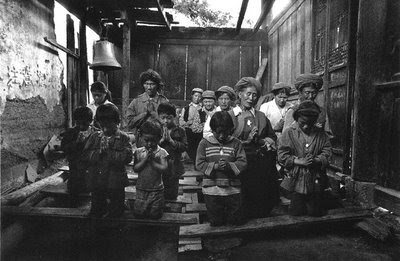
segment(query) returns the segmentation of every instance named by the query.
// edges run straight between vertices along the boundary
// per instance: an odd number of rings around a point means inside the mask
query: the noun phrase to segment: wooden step
[[[148,219],[141,219],[135,218],[132,212],[128,211],[125,212],[121,218],[94,218],[88,217],[89,209],[65,208],[32,207],[1,206],[2,215],[17,216],[23,218],[37,218],[64,219],[87,220],[94,220],[106,223],[110,222],[115,223],[133,223],[137,224],[160,225],[180,225],[195,224],[199,222],[198,214],[167,213],[164,213],[161,219],[156,220]]]
[[[40,192],[50,196],[68,196],[67,183],[62,183],[58,185],[51,185],[47,186],[41,190],[40,191]],[[135,186],[128,186],[126,187],[125,188],[125,199],[132,200],[136,199],[136,190]],[[193,203],[192,199],[190,198],[186,198],[179,194],[176,200],[166,200],[166,202],[178,203],[187,204]],[[90,197],[90,193],[82,193],[78,196],[83,197]],[[183,194],[182,190],[181,191]]]
[[[184,207],[186,207],[185,211],[187,212],[185,213],[194,213],[192,212],[199,213],[205,213],[207,210],[205,203],[195,203],[193,204],[188,204]]]
[[[297,217],[287,215],[255,219],[249,220],[246,224],[239,226],[228,226],[212,227],[208,224],[202,224],[183,226],[180,229],[180,236],[187,237],[213,236],[220,235],[226,235],[238,233],[251,232],[281,228],[290,227],[300,225],[304,225],[320,223],[327,223],[352,220],[359,220],[372,215],[371,211],[358,208],[353,208],[349,209],[338,209],[329,211],[327,215],[320,217],[299,216]]]

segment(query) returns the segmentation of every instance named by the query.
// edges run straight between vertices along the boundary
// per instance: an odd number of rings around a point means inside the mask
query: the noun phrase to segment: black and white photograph
[[[0,260],[9,261],[279,261],[400,261],[400,0],[0,0],[0,148],[1,222]]]

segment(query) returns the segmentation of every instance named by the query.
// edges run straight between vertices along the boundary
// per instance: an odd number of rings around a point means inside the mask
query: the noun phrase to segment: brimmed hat
[[[192,94],[196,92],[203,94],[201,93],[203,93],[203,89],[199,88],[196,88],[192,89],[192,93],[191,91]]]
[[[223,93],[227,93],[231,99],[232,101],[236,100],[236,96],[235,92],[232,87],[227,86],[223,86],[219,88],[215,93],[217,100]]]
[[[279,92],[281,90],[285,90],[286,93],[290,93],[291,87],[290,85],[282,82],[279,82],[274,84],[272,89],[271,92],[275,94]]]
[[[236,92],[240,92],[243,88],[251,87],[255,87],[258,93],[260,93],[261,89],[261,85],[260,81],[252,77],[243,77],[237,82],[234,88]]]
[[[299,106],[295,110],[293,114],[293,118],[297,121],[298,117],[302,116],[317,117],[321,111],[319,107],[315,102],[308,100],[306,100],[299,104]]]
[[[310,84],[311,84],[318,90],[322,89],[323,81],[322,77],[316,74],[313,74],[309,73],[307,74],[302,74],[297,77],[296,77],[294,85],[298,91],[301,91],[305,85]]]
[[[207,90],[203,92],[202,97],[204,99],[212,99],[216,100],[215,92],[210,90]]]

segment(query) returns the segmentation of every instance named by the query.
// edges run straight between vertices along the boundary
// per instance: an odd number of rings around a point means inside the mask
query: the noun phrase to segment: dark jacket
[[[116,189],[127,186],[128,182],[127,173],[125,167],[132,159],[132,150],[128,135],[118,129],[117,133],[109,138],[109,148],[104,152],[100,153],[100,146],[101,140],[105,135],[100,131],[93,133],[86,144],[83,153],[83,159],[88,163],[89,181],[88,187],[92,190],[97,189]]]
[[[171,131],[170,135],[172,139],[177,143],[173,147],[171,143],[164,141],[159,145],[168,152],[169,156],[169,178],[180,177],[185,172],[183,164],[181,159],[182,153],[187,150],[188,143],[187,142],[186,132],[182,127],[176,126]]]

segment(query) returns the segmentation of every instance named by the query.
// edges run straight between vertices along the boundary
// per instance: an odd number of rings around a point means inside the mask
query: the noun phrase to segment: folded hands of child
[[[306,157],[300,158],[296,158],[295,160],[295,164],[302,166],[309,167],[317,167],[319,166],[321,162],[319,158],[312,156],[314,155],[308,154],[307,153]]]
[[[219,159],[219,161],[214,165],[214,169],[219,170],[221,171],[226,170],[230,168],[230,166],[227,162],[226,159]]]

